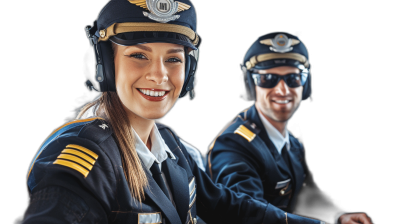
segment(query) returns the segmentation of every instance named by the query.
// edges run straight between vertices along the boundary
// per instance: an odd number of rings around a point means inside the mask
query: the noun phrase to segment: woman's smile
[[[152,101],[161,101],[165,99],[170,91],[166,90],[159,89],[141,88],[137,88],[137,89],[141,96],[147,100]]]

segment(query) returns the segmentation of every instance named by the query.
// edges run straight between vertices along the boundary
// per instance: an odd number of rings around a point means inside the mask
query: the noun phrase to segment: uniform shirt
[[[289,135],[288,131],[285,126],[284,134],[285,132],[285,136],[284,136],[267,120],[263,114],[262,114],[257,110],[259,116],[263,125],[265,128],[272,143],[273,143],[279,154],[281,154],[281,152],[285,144],[286,144],[287,150],[290,151],[290,146]]]
[[[133,128],[132,129],[135,136],[135,148],[139,157],[148,171],[152,175],[150,169],[154,162],[158,164],[160,170],[162,171],[162,162],[163,162],[168,158],[168,154],[170,155],[171,159],[175,160],[175,157],[166,144],[160,134],[155,123],[150,133],[150,137],[152,145],[150,151],[141,139]],[[171,202],[175,205],[169,185],[163,172],[162,172],[162,176],[165,184],[167,187]]]

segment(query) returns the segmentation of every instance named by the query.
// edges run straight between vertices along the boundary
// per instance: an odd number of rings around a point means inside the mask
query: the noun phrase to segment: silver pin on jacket
[[[105,124],[103,124],[98,126],[100,127],[104,130],[109,127]]]

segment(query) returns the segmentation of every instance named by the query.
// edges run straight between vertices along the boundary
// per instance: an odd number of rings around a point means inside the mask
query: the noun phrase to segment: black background
[[[313,100],[303,102],[287,128],[304,142],[308,162],[315,175],[316,180],[337,202],[346,212],[366,212],[376,224],[393,216],[384,211],[390,207],[391,199],[397,190],[393,189],[393,178],[390,174],[393,169],[386,158],[385,150],[389,148],[385,143],[392,140],[385,136],[386,129],[381,126],[380,120],[391,119],[380,113],[378,93],[384,91],[384,86],[377,85],[374,80],[376,73],[370,69],[373,63],[366,59],[369,54],[368,34],[378,32],[368,19],[368,11],[331,4],[306,6],[301,3],[254,1],[235,2],[231,1],[194,1],[198,15],[198,32],[203,38],[198,74],[197,97],[192,103],[186,98],[178,101],[174,108],[160,121],[170,126],[185,140],[205,152],[209,144],[222,128],[241,110],[251,105],[239,99],[242,84],[240,78],[239,64],[246,50],[257,37],[268,32],[282,30],[290,32],[300,37],[309,48],[313,79]],[[85,72],[90,73],[94,67],[91,49],[84,33],[85,25],[91,24],[106,1],[85,1],[76,2],[36,1],[19,2],[15,12],[18,16],[8,18],[9,25],[20,24],[7,30],[10,39],[2,41],[4,46],[11,50],[4,66],[12,69],[2,75],[6,91],[2,94],[4,119],[7,125],[6,145],[3,149],[7,156],[3,158],[4,172],[3,187],[8,187],[3,192],[9,202],[4,216],[12,222],[21,220],[28,203],[25,187],[25,174],[31,159],[42,142],[50,132],[74,116],[77,108],[94,98],[95,94],[89,92],[84,88]]]

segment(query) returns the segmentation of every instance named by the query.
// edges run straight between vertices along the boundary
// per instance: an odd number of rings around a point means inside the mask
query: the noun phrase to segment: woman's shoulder
[[[102,142],[112,134],[112,130],[110,124],[104,119],[100,117],[89,117],[91,118],[81,119],[75,120],[67,123],[54,130],[46,140],[45,142],[51,141],[55,138],[70,137],[74,136],[90,140],[97,144],[99,144]]]
[[[113,138],[110,138],[112,131],[110,126],[104,119],[97,117],[93,117],[85,119],[72,121],[65,124],[54,130],[44,142],[34,157],[29,169],[28,176],[28,187],[32,190],[40,181],[46,173],[55,171],[72,173],[72,174],[85,179],[92,174],[98,165],[112,172],[112,160],[118,161],[119,156],[117,147]],[[110,150],[115,147],[117,150]],[[104,150],[105,147],[109,150]]]

